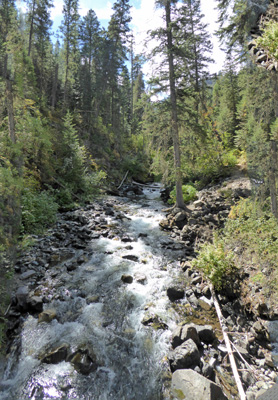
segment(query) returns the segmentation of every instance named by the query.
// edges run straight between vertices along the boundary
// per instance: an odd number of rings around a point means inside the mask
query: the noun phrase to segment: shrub
[[[183,199],[185,203],[188,203],[193,200],[196,199],[197,189],[191,185],[187,184],[189,185],[183,185],[182,187]],[[170,195],[170,199],[168,200],[169,204],[174,204],[176,201],[176,187],[171,191]]]
[[[55,201],[54,197],[48,192],[44,191],[39,193],[32,191],[29,189],[24,189],[22,197],[22,219],[23,231],[26,233],[40,233],[46,228],[52,225],[56,220],[56,214],[58,209],[58,205]]]
[[[232,253],[226,250],[225,250],[223,242],[215,238],[214,243],[208,243],[202,246],[200,250],[197,258],[193,261],[192,265],[203,273],[210,281],[214,286],[216,290],[224,289],[231,285],[232,282],[234,282],[237,270],[237,268],[234,263]]]

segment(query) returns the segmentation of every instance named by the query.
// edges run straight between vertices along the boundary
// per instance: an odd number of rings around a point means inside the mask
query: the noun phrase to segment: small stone
[[[38,321],[38,323],[40,323],[44,322],[49,323],[58,316],[55,309],[47,309],[49,310],[44,310],[43,312],[39,314]]]
[[[145,285],[147,283],[147,279],[146,275],[140,273],[136,273],[134,277],[135,281],[143,285]]]
[[[93,296],[88,296],[86,299],[86,303],[88,304],[95,303],[99,302],[99,296],[97,295]]]
[[[21,273],[20,279],[22,280],[26,280],[30,278],[35,276],[36,275],[36,271],[32,270],[28,270],[30,271],[27,271],[22,274]]]
[[[139,257],[135,255],[125,255],[121,257],[124,259],[125,259],[136,262],[139,262]]]
[[[212,306],[212,302],[205,297],[203,295],[202,297],[198,299],[199,304],[202,309],[206,311],[207,311],[211,310]]]

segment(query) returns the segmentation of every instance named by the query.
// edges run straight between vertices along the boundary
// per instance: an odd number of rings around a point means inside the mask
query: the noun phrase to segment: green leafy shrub
[[[200,250],[197,259],[193,261],[192,265],[203,273],[205,277],[209,279],[214,286],[216,290],[224,289],[229,286],[236,276],[237,268],[234,263],[233,258],[233,254],[225,249],[222,241],[215,239],[213,244],[209,243],[204,245]]]
[[[56,214],[58,209],[58,205],[55,200],[53,196],[48,192],[44,191],[39,193],[32,191],[28,189],[24,189],[22,197],[22,219],[23,231],[26,233],[40,233],[46,228],[52,225],[56,220]]]
[[[196,199],[197,189],[191,185],[187,184],[189,185],[183,185],[182,187],[183,199],[185,203],[188,203],[193,200]],[[176,201],[176,188],[175,188],[171,191],[170,195],[170,199],[168,200],[169,204],[174,204]]]

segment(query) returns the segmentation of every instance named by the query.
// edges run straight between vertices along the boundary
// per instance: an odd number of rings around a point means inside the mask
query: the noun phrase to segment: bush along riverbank
[[[182,300],[172,298],[181,317],[181,322],[172,335],[172,350],[169,355],[169,361],[172,373],[172,394],[175,399],[188,398],[220,399],[224,392],[228,399],[244,398],[251,400],[259,398],[276,383],[277,369],[273,360],[273,340],[271,333],[273,321],[278,320],[277,288],[277,253],[278,224],[266,207],[258,206],[251,198],[251,187],[248,178],[228,178],[220,184],[200,191],[197,200],[189,204],[187,210],[172,209],[160,223],[161,228],[168,231],[175,240],[184,245],[186,256],[181,264],[181,284],[171,290],[183,287]],[[228,349],[223,337],[223,331],[227,332],[242,388],[241,395],[236,385],[228,355]],[[218,323],[212,296],[212,288],[215,289],[222,313],[220,324]],[[211,380],[222,388],[221,395],[211,384]],[[189,388],[189,383],[195,382],[193,387]],[[203,375],[198,380],[196,373]]]

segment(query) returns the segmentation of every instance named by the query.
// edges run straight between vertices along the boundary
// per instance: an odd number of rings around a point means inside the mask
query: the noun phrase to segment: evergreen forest
[[[57,212],[74,209],[116,189],[128,171],[128,179],[144,184],[151,182],[162,182],[171,192],[170,203],[185,209],[187,201],[195,197],[196,192],[235,173],[247,174],[252,183],[252,197],[234,209],[227,236],[236,231],[239,236],[250,235],[249,245],[257,249],[252,232],[262,233],[267,244],[261,253],[273,267],[276,261],[277,217],[278,65],[278,23],[276,2],[264,0],[217,0],[219,29],[216,33],[226,54],[225,66],[218,74],[211,74],[209,68],[212,62],[212,38],[204,21],[200,0],[156,0],[157,11],[163,14],[161,27],[154,30],[150,28],[147,39],[156,43],[152,50],[136,55],[132,30],[131,5],[128,0],[116,0],[113,5],[113,12],[107,28],[102,27],[94,10],[90,9],[85,17],[79,16],[79,0],[63,0],[63,20],[54,40],[52,29],[51,11],[54,6],[54,0],[25,0],[26,12],[18,9],[15,0],[0,0],[0,255],[5,277],[12,276],[10,265],[22,249],[26,248],[34,235],[41,234],[55,223]],[[144,62],[155,60],[153,77],[146,79],[143,73]]]

